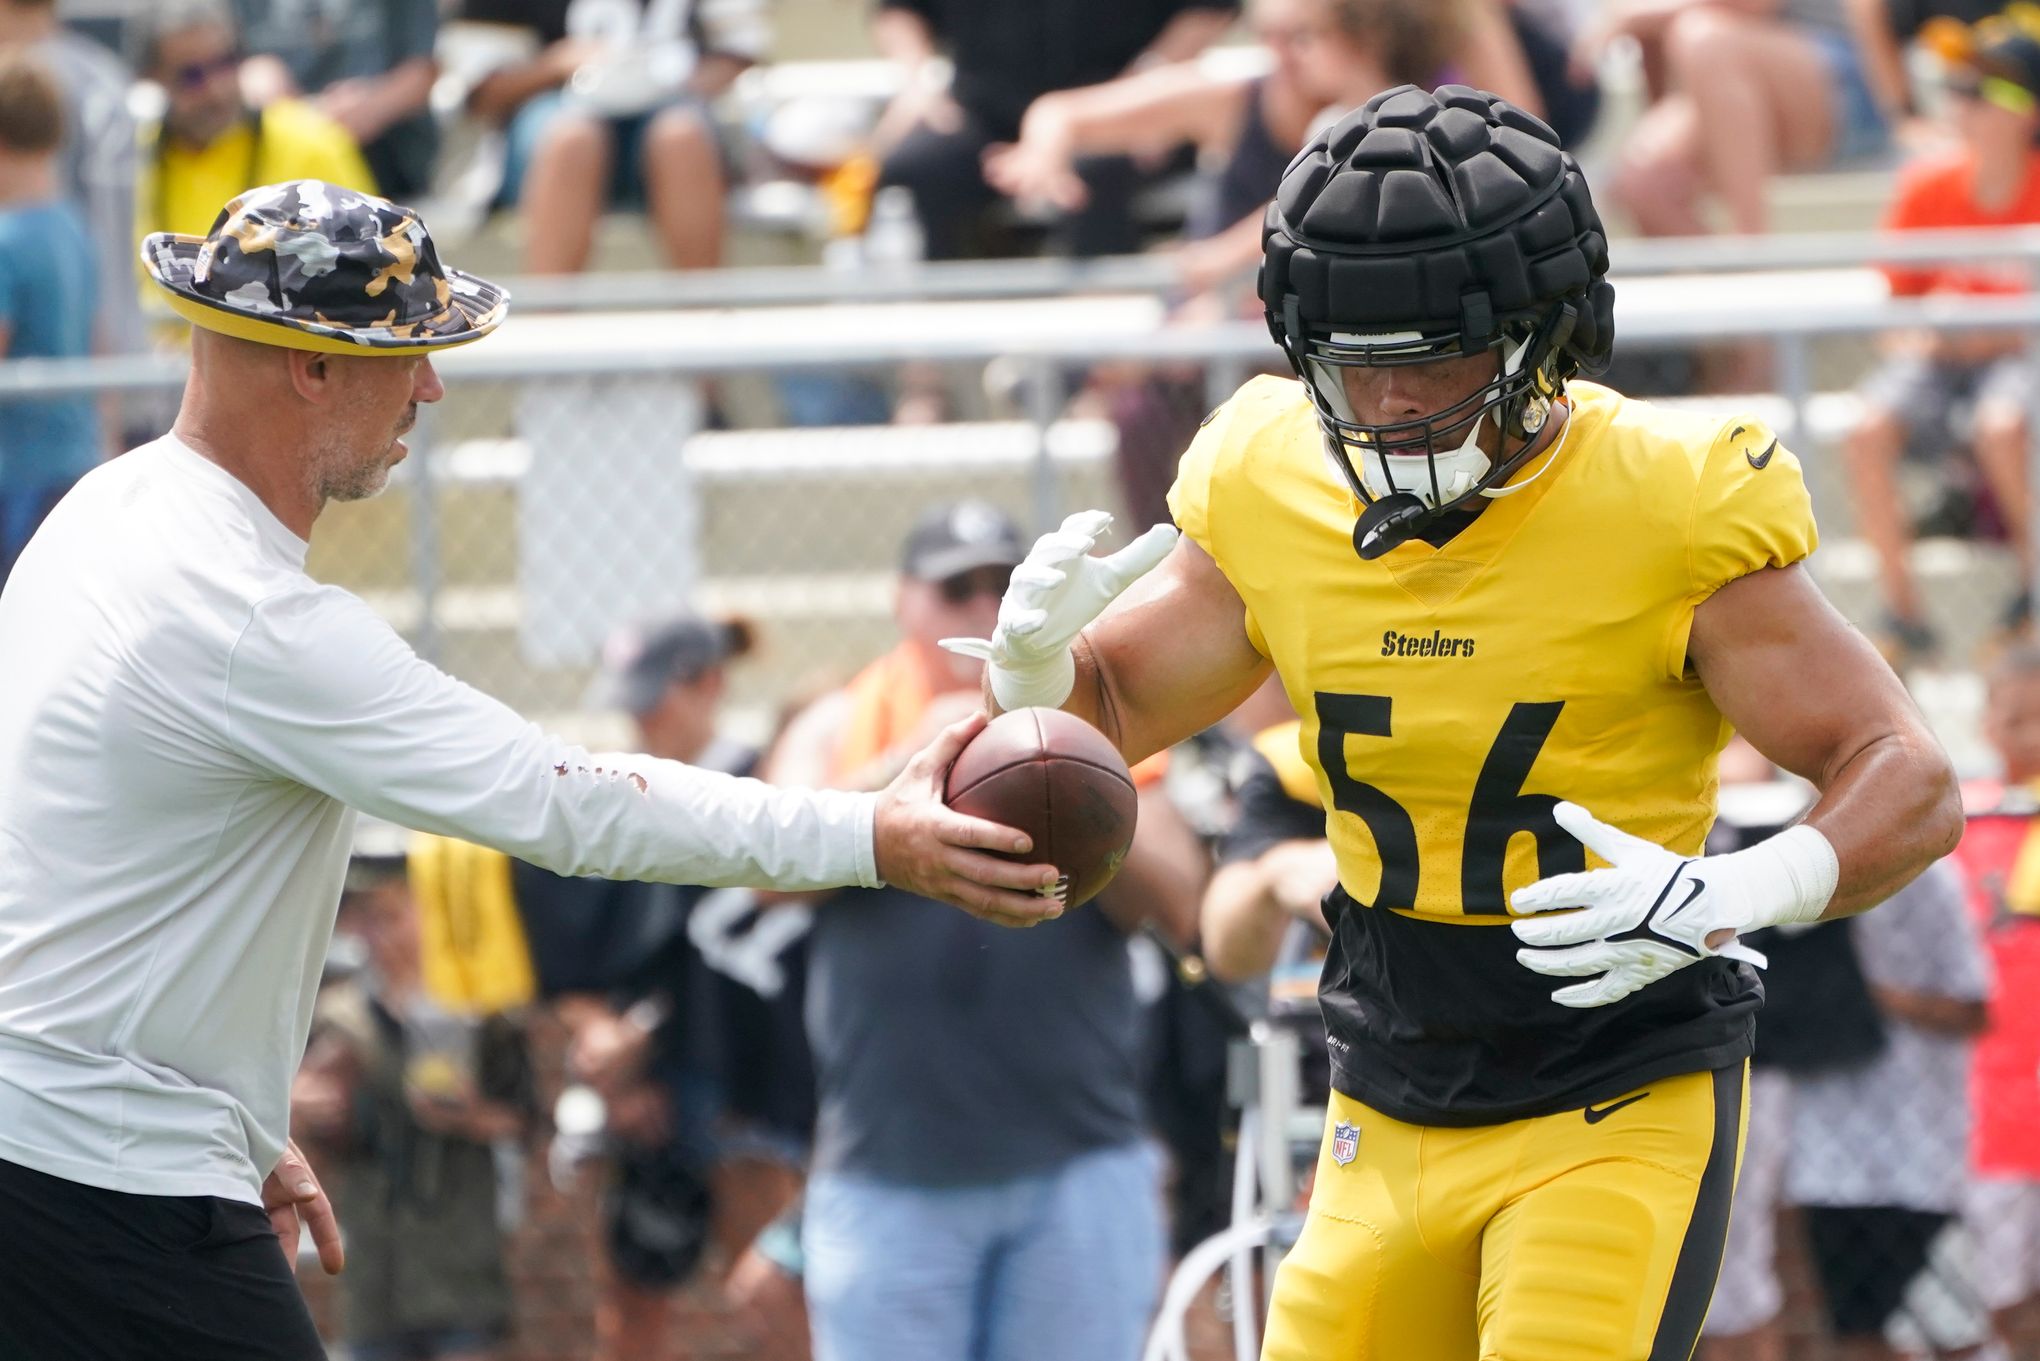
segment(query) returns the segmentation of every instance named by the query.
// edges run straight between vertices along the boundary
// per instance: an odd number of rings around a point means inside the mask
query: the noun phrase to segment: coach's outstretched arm
[[[1091,551],[1112,522],[1109,513],[1089,510],[1070,516],[1056,532],[1042,537],[1014,573],[992,639],[945,639],[943,646],[986,661],[986,698],[994,712],[1031,705],[1063,708],[1084,718],[1112,739],[1131,763],[1198,733],[1229,713],[1265,679],[1271,666],[1248,638],[1244,603],[1206,551],[1168,525],[1156,525],[1118,553],[1098,558]]]
[[[355,597],[309,584],[260,602],[233,645],[221,716],[225,739],[276,772],[363,811],[405,826],[488,845],[560,873],[637,880],[800,890],[887,882],[1007,925],[1028,925],[1060,910],[1034,892],[1057,877],[1052,866],[1015,864],[983,852],[1028,850],[1024,834],[951,811],[940,800],[942,774],[983,719],[952,726],[879,794],[793,790],[636,754],[593,754],[549,735],[502,704],[420,660],[396,633]]]
[[[1963,827],[1959,795],[1949,760],[1894,674],[1864,639],[1837,614],[1800,565],[1759,569],[1728,582],[1695,609],[1686,657],[1722,714],[1769,759],[1817,785],[1821,796],[1804,822],[1743,851],[1687,858],[1594,819],[1590,810],[1560,803],[1554,816],[1609,867],[1553,876],[1511,894],[1515,934],[1529,947],[1517,953],[1524,966],[1555,977],[1583,980],[1555,990],[1553,1000],[1575,1007],[1603,1006],[1716,953],[1760,964],[1763,958],[1735,940],[1740,931],[1849,915],[1880,903],[1955,846]]]

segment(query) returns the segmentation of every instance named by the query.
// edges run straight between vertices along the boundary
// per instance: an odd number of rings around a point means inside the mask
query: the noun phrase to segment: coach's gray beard
[[[363,500],[380,493],[387,485],[391,466],[388,447],[366,457],[352,454],[342,441],[336,441],[314,448],[307,462],[308,485],[316,504]]]

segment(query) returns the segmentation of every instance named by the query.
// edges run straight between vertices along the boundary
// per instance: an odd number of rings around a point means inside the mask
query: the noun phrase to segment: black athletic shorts
[[[1910,1284],[1925,1266],[1934,1240],[1951,1217],[1946,1214],[1893,1206],[1842,1207],[1810,1206],[1802,1208],[1810,1245],[1822,1286],[1832,1331],[1840,1337],[1878,1336],[1903,1302]]]
[[[144,1196],[100,1189],[0,1161],[0,1358],[12,1361],[323,1361],[327,1354],[265,1212],[255,1205],[213,1197]]]

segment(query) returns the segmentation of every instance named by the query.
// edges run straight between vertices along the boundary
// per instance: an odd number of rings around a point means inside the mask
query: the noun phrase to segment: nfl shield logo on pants
[[[1332,1156],[1336,1164],[1343,1166],[1351,1163],[1356,1158],[1360,1132],[1355,1125],[1340,1121],[1334,1127],[1332,1143]]]

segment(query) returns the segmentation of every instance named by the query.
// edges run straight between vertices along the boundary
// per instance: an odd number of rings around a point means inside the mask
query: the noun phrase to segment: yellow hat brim
[[[498,285],[450,269],[447,276],[477,292],[477,307],[466,306],[457,292],[452,308],[471,324],[468,330],[397,341],[350,337],[342,327],[312,327],[285,316],[260,313],[219,303],[195,292],[192,280],[205,239],[170,233],[154,233],[144,239],[141,254],[146,274],[163,292],[171,309],[197,327],[249,341],[278,347],[345,355],[402,357],[433,353],[473,343],[493,331],[507,314],[508,293]]]
[[[425,343],[394,345],[369,345],[315,332],[284,322],[267,320],[257,315],[211,306],[169,288],[163,289],[170,308],[199,328],[257,343],[284,348],[363,357],[399,357],[429,354],[468,345],[490,333],[498,323],[492,322],[469,333]]]

